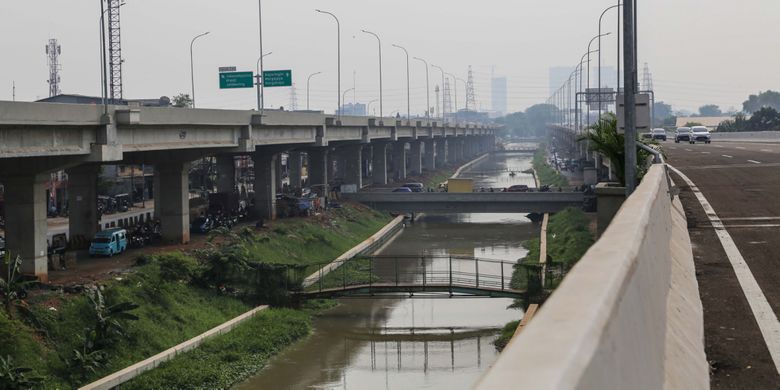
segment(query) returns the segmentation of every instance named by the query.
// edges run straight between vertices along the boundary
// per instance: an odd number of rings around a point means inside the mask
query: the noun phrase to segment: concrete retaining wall
[[[302,284],[304,288],[312,285],[317,282],[320,278],[335,270],[347,260],[359,255],[371,253],[379,248],[388,240],[395,236],[398,231],[403,228],[404,215],[399,215],[379,231],[370,237],[337,258],[332,262],[304,279]]]
[[[751,142],[780,142],[780,131],[762,131],[760,132],[717,132],[711,133],[711,139],[714,141],[728,141]]]
[[[670,202],[663,166],[657,165],[652,167],[635,193],[627,200],[601,238],[577,264],[523,332],[506,349],[478,385],[479,389],[527,388],[538,389],[648,389],[677,388],[696,389],[709,387],[708,366],[704,352],[703,335],[703,317],[685,219],[680,202]]]
[[[79,390],[103,390],[113,388],[132,379],[144,372],[155,368],[164,362],[173,358],[179,354],[196,348],[206,340],[212,337],[228,332],[240,324],[253,317],[261,311],[267,309],[267,306],[261,306],[247,312],[204,333],[196,337],[179,344],[142,361],[101,379],[79,388]]]

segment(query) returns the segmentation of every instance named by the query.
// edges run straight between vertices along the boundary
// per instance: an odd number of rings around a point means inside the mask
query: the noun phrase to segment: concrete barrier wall
[[[714,141],[730,141],[753,142],[780,142],[780,131],[762,131],[760,132],[717,132],[711,133],[711,139]]]
[[[528,326],[502,353],[498,360],[476,387],[482,389],[528,388],[537,389],[614,389],[709,388],[708,368],[703,345],[703,315],[694,272],[689,238],[681,204],[670,201],[663,166],[657,165],[652,167],[635,193],[627,200],[601,238],[569,273],[564,281],[542,307]]]

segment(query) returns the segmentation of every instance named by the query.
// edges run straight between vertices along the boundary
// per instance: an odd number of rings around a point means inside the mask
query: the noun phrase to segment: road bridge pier
[[[155,176],[159,178],[159,182],[164,184],[164,188],[160,187],[156,191],[156,195],[159,200],[155,208],[159,210],[162,240],[167,243],[184,244],[188,243],[190,239],[189,222],[189,174],[190,162],[167,162],[155,164]]]
[[[68,189],[69,235],[72,240],[75,237],[81,237],[87,240],[91,239],[100,229],[97,202],[98,190],[97,186],[98,174],[101,168],[99,164],[85,164],[66,170],[68,177]]]
[[[435,171],[437,165],[435,153],[436,153],[436,142],[434,138],[428,138],[423,141],[424,149],[424,166],[427,171],[431,172]]]
[[[393,160],[393,172],[394,170],[393,178],[396,180],[402,180],[406,178],[407,174],[406,142],[407,141],[400,141],[400,140],[393,143],[392,151],[393,155],[392,162]]]
[[[449,161],[448,148],[448,140],[443,138],[436,140],[435,145],[436,150],[435,153],[435,161],[436,166],[442,166],[446,165]]]
[[[423,153],[423,141],[415,140],[410,142],[409,164],[408,169],[410,174],[415,175],[421,175],[423,168],[422,169]]]
[[[371,142],[372,152],[372,170],[371,175],[373,184],[383,185],[388,183],[387,149],[388,149],[389,142],[381,141]]]

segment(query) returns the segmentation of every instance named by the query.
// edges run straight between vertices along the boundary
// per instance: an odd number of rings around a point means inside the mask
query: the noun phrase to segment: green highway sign
[[[288,87],[292,86],[292,81],[291,70],[276,70],[272,71],[264,71],[262,80],[264,87]]]
[[[253,72],[249,71],[250,72],[225,72],[219,73],[219,79],[220,89],[247,88],[254,88]]]

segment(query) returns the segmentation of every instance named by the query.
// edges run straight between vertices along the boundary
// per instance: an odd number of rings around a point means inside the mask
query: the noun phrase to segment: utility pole
[[[636,100],[635,91],[637,83],[636,52],[636,47],[634,23],[635,23],[634,4],[634,0],[626,0],[623,5],[624,59],[624,82],[625,146],[625,166],[626,196],[630,196],[634,192],[636,185],[636,164],[637,160],[636,147]]]

